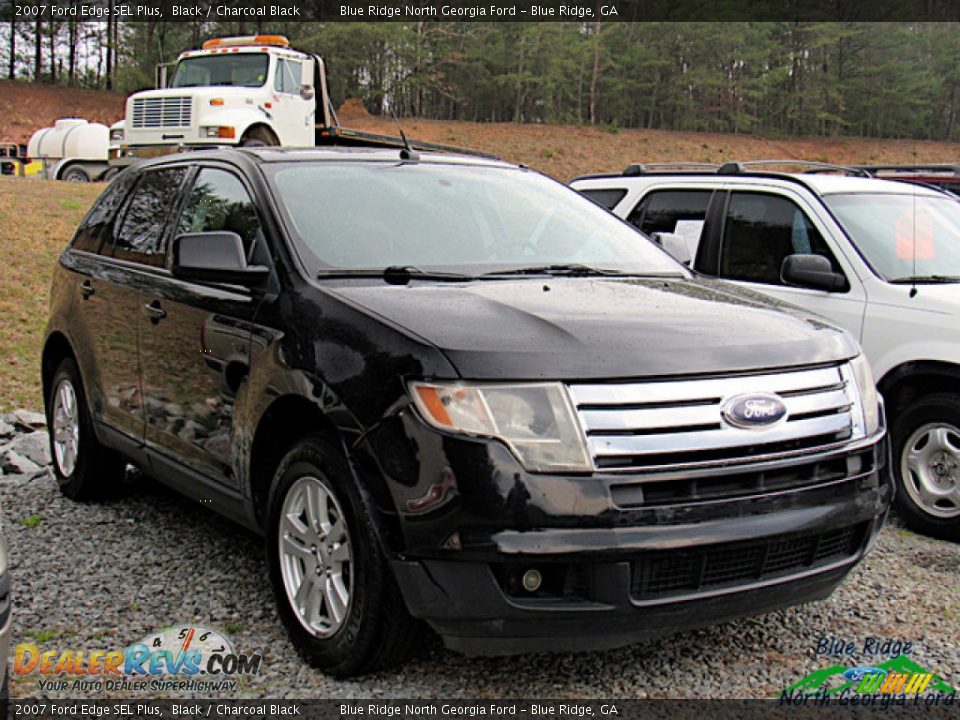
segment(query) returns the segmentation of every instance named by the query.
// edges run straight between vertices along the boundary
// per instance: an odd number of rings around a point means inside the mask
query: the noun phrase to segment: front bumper
[[[391,469],[393,502],[399,511],[400,548],[393,548],[393,571],[411,614],[428,622],[451,649],[473,654],[604,649],[827,597],[870,549],[882,525],[893,494],[886,441],[874,438],[857,446],[768,464],[713,468],[716,476],[748,476],[759,468],[841,466],[841,475],[823,482],[708,501],[630,505],[634,485],[651,481],[626,474],[561,477],[524,473],[502,445],[432,437],[408,418],[404,434],[417,440],[419,463]],[[525,592],[519,578],[533,568],[544,578],[540,591]]]

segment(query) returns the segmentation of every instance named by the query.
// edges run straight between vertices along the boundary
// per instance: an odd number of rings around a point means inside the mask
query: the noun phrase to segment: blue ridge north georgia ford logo
[[[765,429],[781,421],[787,413],[787,409],[782,400],[775,395],[767,393],[739,394],[726,402],[721,411],[723,419],[732,426],[745,429]]]

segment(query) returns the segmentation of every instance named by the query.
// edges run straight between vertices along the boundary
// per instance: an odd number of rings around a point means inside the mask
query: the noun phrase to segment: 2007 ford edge
[[[568,188],[531,170],[476,157],[388,150],[304,150],[250,149],[172,155],[130,168],[112,182],[83,221],[56,268],[41,369],[57,476],[62,492],[75,500],[101,496],[117,486],[127,462],[265,536],[269,572],[282,618],[294,643],[313,664],[341,677],[398,662],[430,625],[454,649],[474,654],[612,647],[686,628],[826,597],[870,548],[889,505],[882,406],[856,342],[824,321],[721,283],[701,281],[627,225]]]

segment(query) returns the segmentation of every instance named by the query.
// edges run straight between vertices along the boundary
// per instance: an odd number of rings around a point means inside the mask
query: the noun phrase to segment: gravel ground
[[[13,643],[36,642],[44,649],[114,649],[136,641],[152,631],[178,623],[193,623],[227,631],[239,652],[262,652],[265,666],[260,676],[243,680],[238,691],[223,693],[223,697],[358,698],[522,698],[769,697],[811,671],[837,663],[853,666],[854,662],[814,656],[818,639],[829,635],[861,645],[867,636],[895,637],[915,643],[913,659],[955,685],[960,685],[960,652],[956,635],[960,620],[960,546],[914,535],[891,521],[881,534],[877,547],[829,600],[605,653],[549,654],[487,659],[467,658],[445,651],[432,637],[416,658],[400,670],[349,681],[336,681],[304,665],[287,640],[268,589],[261,539],[144,478],[122,498],[103,504],[77,504],[61,496],[50,473],[42,467],[14,476],[9,465],[0,483],[3,530],[9,545],[14,589]],[[38,691],[36,676],[12,677],[11,694],[16,697],[47,695]],[[20,440],[20,448],[35,454],[38,449]]]

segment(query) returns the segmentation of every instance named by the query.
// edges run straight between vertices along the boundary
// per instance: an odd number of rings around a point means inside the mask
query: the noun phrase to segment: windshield
[[[516,169],[437,164],[335,163],[274,165],[273,183],[298,236],[305,260],[315,271],[372,270],[400,267],[473,274],[510,271],[556,265],[579,266],[632,274],[685,275],[685,270],[636,230],[572,190],[535,172]]]
[[[876,271],[887,281],[960,280],[960,203],[949,197],[891,194],[839,194],[826,196],[825,201],[838,219],[856,246]]]
[[[266,53],[231,53],[232,54],[198,56],[186,58],[179,61],[170,87],[175,88],[202,86],[260,87],[265,83],[268,71],[269,57]]]

